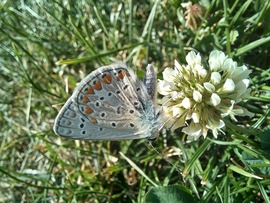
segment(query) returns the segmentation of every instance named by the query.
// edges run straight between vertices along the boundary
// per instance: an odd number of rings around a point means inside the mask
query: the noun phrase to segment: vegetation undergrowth
[[[270,91],[269,82],[270,28],[268,20],[270,15],[270,1],[237,1],[221,0],[193,2],[193,7],[182,5],[180,0],[160,1],[91,1],[50,1],[6,1],[0,2],[0,94],[0,202],[150,202],[161,194],[179,194],[196,202],[270,202],[270,178],[270,142],[269,115]],[[246,65],[251,71],[250,97],[241,103],[251,112],[255,113],[254,117],[237,117],[238,122],[226,120],[224,133],[215,138],[211,133],[193,142],[187,142],[187,136],[179,129],[172,131],[162,130],[158,139],[149,146],[146,140],[122,141],[76,141],[56,136],[52,129],[55,118],[59,109],[69,97],[78,82],[96,68],[119,61],[124,61],[142,78],[147,64],[152,63],[157,70],[158,78],[162,80],[162,73],[166,67],[174,67],[174,59],[186,64],[185,57],[192,50],[199,52],[204,61],[208,61],[208,56],[212,50],[221,50],[240,65]],[[178,195],[171,197],[171,201],[178,201]]]

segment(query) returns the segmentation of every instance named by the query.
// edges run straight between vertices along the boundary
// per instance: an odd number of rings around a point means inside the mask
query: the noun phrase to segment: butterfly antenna
[[[167,100],[167,101],[163,103],[161,107],[163,107],[164,106],[175,98],[181,94],[181,92],[178,93],[172,97]]]
[[[159,155],[163,158],[161,159],[163,159],[168,163],[174,167],[172,168],[175,168],[178,173],[183,177],[183,174],[182,173],[175,164],[168,160],[168,156],[167,158],[166,155],[162,153],[161,153],[153,146],[151,142],[148,142],[149,146]]]

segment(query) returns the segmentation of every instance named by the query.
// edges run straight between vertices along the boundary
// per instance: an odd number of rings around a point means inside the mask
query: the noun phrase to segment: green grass
[[[42,1],[1,1],[0,6],[0,110],[0,202],[143,202],[145,194],[154,186],[183,185],[190,189],[194,197],[203,202],[270,202],[270,164],[269,147],[270,143],[269,116],[270,90],[269,83],[270,27],[269,23],[270,9],[270,1],[202,1],[206,7],[202,22],[196,31],[186,28],[183,16],[185,10],[180,6],[181,0],[163,1]],[[226,135],[221,135],[215,140],[213,136],[190,143],[185,143],[185,136],[181,131],[165,132],[166,138],[160,136],[153,144],[157,151],[168,155],[170,149],[181,149],[182,155],[169,156],[169,161],[175,164],[184,177],[143,140],[111,142],[76,141],[58,137],[52,130],[53,123],[58,111],[53,105],[62,105],[69,97],[77,82],[96,68],[117,61],[124,61],[142,76],[147,64],[153,62],[158,69],[158,77],[161,78],[163,70],[168,66],[173,67],[174,58],[184,63],[186,54],[193,49],[197,50],[206,58],[213,49],[220,49],[240,64],[246,64],[252,71],[251,97],[244,106],[257,115],[253,119],[240,118],[238,123],[227,123]],[[65,93],[65,81],[68,77],[69,83],[69,93]]]

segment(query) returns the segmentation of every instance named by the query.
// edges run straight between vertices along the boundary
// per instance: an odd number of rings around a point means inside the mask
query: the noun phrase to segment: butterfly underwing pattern
[[[122,63],[119,63],[101,67],[91,73],[80,82],[75,89],[72,95],[67,101],[58,114],[55,120],[54,127],[54,132],[58,135],[74,139],[93,140],[117,140],[138,139],[145,138],[149,140],[154,140],[158,135],[159,131],[162,127],[161,118],[161,111],[159,106],[155,104],[156,90],[156,75],[152,65],[148,65],[146,70],[145,83],[141,82],[132,70]]]

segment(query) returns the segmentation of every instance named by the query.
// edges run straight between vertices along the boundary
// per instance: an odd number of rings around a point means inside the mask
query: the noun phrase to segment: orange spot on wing
[[[118,74],[118,77],[121,79],[123,79],[125,75],[125,72],[124,71],[120,71]]]
[[[87,114],[91,114],[93,111],[90,107],[86,107],[85,110],[86,115]]]
[[[83,98],[83,102],[86,103],[90,102],[90,99],[86,96],[84,94]]]
[[[94,90],[93,87],[89,87],[89,89],[84,93],[89,94],[94,94]]]
[[[90,119],[93,123],[97,123],[97,119],[93,117],[90,118]]]
[[[104,83],[109,84],[111,83],[112,77],[111,75],[106,75],[103,80]]]
[[[102,88],[101,83],[98,79],[94,85],[94,89],[99,90],[103,89]]]

